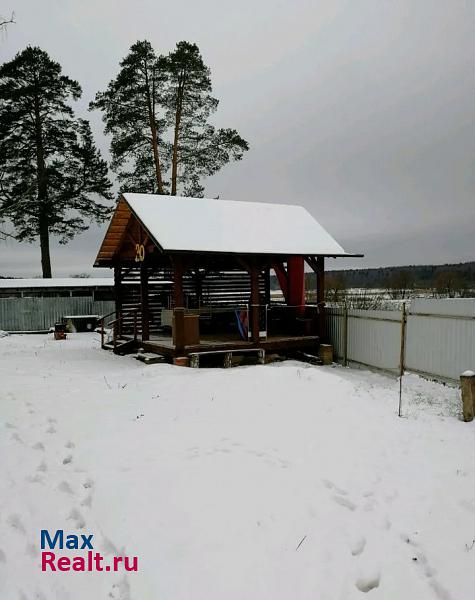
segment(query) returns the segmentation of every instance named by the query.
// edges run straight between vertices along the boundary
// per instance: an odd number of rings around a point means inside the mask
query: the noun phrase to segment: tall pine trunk
[[[49,236],[48,219],[40,214],[39,226],[41,257],[42,272],[43,278],[52,278],[51,261],[50,257]]]
[[[51,264],[49,242],[48,194],[47,177],[41,117],[39,97],[37,93],[35,97],[34,107],[36,155],[37,159],[38,217],[41,257],[42,272],[43,278],[52,278]]]
[[[180,119],[181,115],[179,110],[177,110],[175,119],[174,138],[173,146],[172,163],[171,188],[171,195],[176,196],[177,192],[177,184],[178,162],[178,149],[179,133]]]
[[[171,187],[171,195],[177,195],[177,184],[178,162],[178,154],[179,132],[181,121],[184,90],[184,81],[178,85],[177,100],[175,114],[174,139],[173,145],[172,162]]]
[[[154,109],[155,105],[155,90],[153,90],[153,99],[150,90],[150,86],[148,74],[148,67],[146,61],[144,65],[146,88],[146,94],[149,122],[152,139],[152,147],[158,193],[163,195],[163,185],[159,155],[158,146],[158,139],[155,121],[155,113]]]

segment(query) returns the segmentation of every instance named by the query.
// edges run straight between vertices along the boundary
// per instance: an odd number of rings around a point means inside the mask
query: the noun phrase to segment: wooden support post
[[[141,263],[140,268],[140,287],[141,307],[142,337],[142,341],[146,341],[149,340],[150,324],[149,298],[148,295],[148,270],[144,263]]]
[[[115,317],[116,319],[120,317],[122,312],[122,270],[121,266],[116,265],[114,268],[114,288],[115,310]],[[121,327],[121,320],[117,326]]]
[[[174,309],[173,328],[173,335],[176,353],[179,357],[184,351],[185,347],[185,310],[182,306]]]
[[[318,317],[318,325],[320,341],[326,341],[327,337],[325,315],[325,283],[324,260],[324,256],[318,256],[316,260],[317,295]]]
[[[200,308],[202,303],[202,285],[204,277],[204,273],[203,275],[197,268],[194,274],[195,289],[196,299],[196,305],[199,309]]]
[[[259,306],[260,302],[259,293],[259,269],[254,265],[250,269],[251,283],[251,296],[250,317],[252,340],[255,344],[259,342]]]
[[[289,301],[288,292],[289,285],[288,284],[288,274],[284,267],[283,262],[277,263],[275,262],[271,265],[275,272],[284,297],[286,303],[290,302]]]
[[[266,267],[264,271],[265,291],[265,302],[268,306],[270,304],[271,300],[270,278],[270,267]]]
[[[173,260],[173,271],[174,293],[174,303],[176,308],[184,308],[183,280],[184,266],[181,258],[175,257]]]
[[[471,371],[465,371],[460,377],[461,388],[462,406],[463,420],[467,422],[474,420],[475,406],[475,372]]]

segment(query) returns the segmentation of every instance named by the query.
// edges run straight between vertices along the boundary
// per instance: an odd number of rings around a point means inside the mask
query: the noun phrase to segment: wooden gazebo
[[[317,351],[319,340],[324,337],[324,257],[361,256],[347,253],[302,206],[126,193],[120,197],[94,265],[114,268],[116,312],[112,319],[115,350],[136,345],[171,358],[199,353],[239,350],[266,350],[290,352],[294,350]],[[305,264],[316,273],[316,302],[311,305],[305,303]],[[271,294],[271,271],[276,274],[282,295]]]

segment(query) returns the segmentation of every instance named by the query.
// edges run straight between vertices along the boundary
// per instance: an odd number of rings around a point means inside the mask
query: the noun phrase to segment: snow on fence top
[[[27,278],[23,279],[9,278],[7,279],[0,279],[0,289],[48,288],[101,287],[113,287],[114,283],[113,278]]]
[[[456,298],[444,299],[422,298],[416,298],[411,301],[410,314],[422,314],[455,317],[462,317],[475,318],[475,298]]]
[[[130,193],[122,195],[129,206],[158,244],[166,251],[215,252],[249,254],[270,254],[350,256],[314,218],[303,206],[225,200]]]

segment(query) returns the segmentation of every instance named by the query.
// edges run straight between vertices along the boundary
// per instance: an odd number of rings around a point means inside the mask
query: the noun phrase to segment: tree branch
[[[12,12],[10,19],[5,19],[2,17],[0,17],[0,29],[6,29],[6,26],[10,24],[14,24],[16,23],[15,18],[15,14],[16,13]]]

